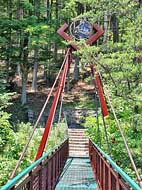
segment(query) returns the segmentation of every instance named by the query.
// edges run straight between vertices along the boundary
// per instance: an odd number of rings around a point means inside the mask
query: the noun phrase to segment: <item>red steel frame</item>
[[[94,83],[97,88],[98,94],[100,99],[101,109],[102,107],[102,112],[104,117],[107,116],[108,116],[108,112],[107,107],[103,93],[103,91],[99,75],[97,74],[95,77]],[[86,42],[86,44],[91,45],[95,42],[101,37],[99,36],[102,36],[104,32],[102,28],[97,24],[95,24],[94,23],[93,28],[96,32],[91,36],[90,37]],[[61,37],[67,41],[71,41],[73,38],[66,33],[67,28],[68,30],[69,25],[65,23],[65,24],[60,27],[57,32]],[[74,50],[77,50],[78,49],[76,45],[72,44],[70,45],[72,46]],[[94,69],[92,65],[91,68],[91,69],[93,77],[94,77]]]
[[[93,81],[99,96],[100,102],[101,107],[102,111],[104,117],[108,116],[108,111],[104,95],[103,94],[103,89],[101,84],[101,80],[99,74],[94,72],[96,71],[93,65],[89,66],[91,67],[91,72],[93,77],[94,77]]]
[[[103,30],[98,24],[94,24],[93,27],[93,28],[95,32],[95,33],[91,36],[90,37],[86,42],[86,44],[91,45],[101,37],[99,36],[102,36],[104,32]],[[57,32],[64,40],[69,41],[73,40],[73,37],[68,35],[66,32],[69,27],[69,25],[65,23],[57,30]],[[71,44],[71,45],[75,51],[76,50],[79,48],[75,45],[75,44]]]
[[[74,39],[66,33],[67,28],[68,30],[69,25],[66,23],[64,23],[57,31],[57,33],[61,36],[63,36],[61,37],[67,41],[70,41]],[[77,50],[77,46],[75,44],[71,44],[72,48],[75,50]]]
[[[60,82],[59,82],[55,97],[54,98],[50,111],[46,124],[44,132],[40,143],[36,157],[36,160],[38,160],[42,155],[47,141],[50,131],[53,121],[55,113],[59,99],[63,89],[67,74],[69,66],[69,55],[66,60],[66,63],[65,63],[63,72],[61,76]]]
[[[99,74],[96,74],[95,79],[95,81],[98,93],[100,100],[101,107],[104,118],[106,116],[108,116],[108,112],[107,107],[103,93],[103,91],[100,78]]]
[[[86,42],[88,45],[91,45],[99,39],[104,33],[103,29],[97,24],[94,24],[93,27],[94,30],[96,30],[96,33],[91,36],[90,37]]]

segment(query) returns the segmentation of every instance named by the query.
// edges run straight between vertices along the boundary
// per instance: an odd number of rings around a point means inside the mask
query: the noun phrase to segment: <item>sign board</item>
[[[79,19],[77,20],[76,20],[73,22],[71,24],[69,28],[70,28],[70,33],[73,38],[73,39],[78,40],[85,39],[85,40],[90,38],[90,37],[93,33],[93,26],[85,19]]]

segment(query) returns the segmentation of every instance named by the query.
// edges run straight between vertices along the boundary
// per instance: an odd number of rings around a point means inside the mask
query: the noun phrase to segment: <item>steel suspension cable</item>
[[[44,132],[41,140],[38,149],[36,156],[36,160],[40,158],[42,155],[47,142],[48,138],[51,128],[55,114],[56,109],[58,104],[59,99],[63,89],[64,83],[65,79],[66,81],[66,76],[68,71],[69,65],[68,60],[69,60],[67,56],[67,58],[64,66],[63,73],[61,74],[61,78],[58,85],[54,99],[52,103],[52,105],[50,109],[49,115],[46,123]]]
[[[100,144],[100,148],[102,146],[101,137],[101,133],[99,121],[98,107],[98,93],[95,93],[95,97],[96,109],[96,118],[97,128],[98,126],[97,131],[98,135],[99,139],[98,139]]]
[[[63,98],[64,88],[60,99],[61,100],[59,112],[58,123],[60,123],[61,119],[62,112],[63,102]]]
[[[101,105],[99,96],[98,96],[100,108],[101,108],[101,115],[103,123],[104,130],[106,143],[107,145],[107,149],[110,156],[111,154],[109,142],[108,138],[109,139],[108,137],[106,125],[105,120],[103,114]],[[100,136],[100,138],[101,138],[101,137]]]
[[[70,48],[68,48],[66,52],[66,54],[63,62],[56,78],[51,89],[45,102],[36,121],[33,127],[32,131],[27,139],[27,142],[23,149],[23,150],[20,156],[18,161],[17,162],[15,167],[10,177],[11,180],[15,175],[18,168],[26,152],[32,138],[41,118],[45,109],[50,98],[53,91],[58,80],[64,65],[69,54],[70,50]]]
[[[110,156],[111,156],[111,150],[110,146],[109,141],[107,130],[107,129],[104,117],[102,108],[100,98],[100,96],[98,96],[99,103],[101,110],[101,114],[103,123],[105,138],[107,146],[107,149]],[[100,80],[100,82],[101,82],[101,81]],[[97,88],[98,88],[98,87],[97,86]]]
[[[89,66],[91,67],[92,79],[93,79],[94,85],[97,91],[96,91],[95,95],[96,109],[97,123],[99,126],[98,114],[98,110],[97,112],[98,108],[98,101],[101,109],[101,113],[103,124],[105,136],[106,143],[107,145],[107,149],[110,156],[111,154],[111,150],[109,142],[109,138],[108,137],[106,125],[104,117],[102,108],[101,103],[100,97],[98,93],[98,89],[97,82],[96,83],[94,76],[95,78],[95,69],[93,65]],[[99,127],[98,125],[98,130],[100,131]],[[98,133],[100,136],[99,138],[101,138],[101,135]],[[101,144],[101,139],[100,141],[100,146]]]
[[[103,82],[101,73],[99,72],[100,77],[102,82],[102,87],[103,85],[104,92],[107,98],[109,103],[115,119],[116,123],[122,137],[124,144],[125,147],[127,152],[132,166],[135,172],[137,179],[138,182],[141,188],[142,188],[142,181],[136,166],[131,152],[128,145],[122,129],[119,121],[116,114],[111,100],[106,86]],[[98,67],[100,64],[98,60],[95,60],[95,61],[97,64]]]
[[[61,96],[61,100],[59,114],[58,122],[59,124],[61,120],[61,116],[63,112],[63,115],[65,122],[67,129],[66,127],[65,138],[69,137],[68,136],[68,127],[66,114],[64,113],[63,108],[64,94],[66,86],[66,80],[64,81],[63,90]],[[69,64],[69,68],[70,70],[70,65],[72,61],[70,58],[70,54],[68,60]],[[68,71],[68,75],[69,75],[69,69]],[[67,78],[67,80],[69,80],[68,76]]]
[[[122,137],[124,144],[130,160],[131,162],[131,164],[135,172],[139,186],[142,188],[142,181],[137,168],[134,161],[132,154],[129,148],[128,144],[124,135],[124,133],[121,127],[120,123],[118,119],[114,108],[109,94],[106,86],[103,82],[102,80],[102,84],[104,88],[104,92],[107,98],[109,103],[115,119],[117,126]],[[101,78],[102,78],[100,73],[99,73]]]
[[[61,121],[61,118],[63,106],[64,95],[66,83],[66,79],[64,82],[63,89],[60,99],[61,99],[60,108],[59,112],[58,123]],[[68,60],[68,61],[70,65],[70,60]],[[69,58],[68,57],[68,59],[69,59]],[[68,71],[69,73],[69,70]]]
[[[111,156],[111,148],[109,143],[109,139],[108,136],[106,123],[104,117],[102,113],[102,109],[101,112],[101,114],[104,128],[105,138],[107,145],[108,154]]]
[[[111,151],[109,141],[107,130],[105,120],[103,115],[102,106],[101,108],[100,98],[98,94],[99,93],[95,94],[98,96],[98,100],[96,104],[98,104],[98,101],[101,109],[101,115],[103,123],[105,138],[107,146],[108,154],[111,155]],[[100,137],[98,138],[101,138],[101,134]],[[97,116],[98,118],[98,113]],[[99,125],[99,120],[98,123]],[[101,139],[100,142],[101,144]],[[96,106],[98,107],[98,105]],[[97,88],[97,87],[96,86],[96,88]],[[97,108],[97,109],[98,109],[99,108]],[[97,118],[97,120],[98,120],[98,119]],[[99,130],[100,130],[100,129],[99,128]],[[100,131],[100,133],[101,133],[101,132]]]
[[[65,79],[63,86],[63,88],[62,93],[60,98],[61,100],[59,112],[58,123],[60,122],[61,118],[62,111],[63,105],[63,98],[65,90],[66,82],[66,81]],[[68,58],[68,62],[70,65],[70,54]],[[69,70],[68,71],[69,73]]]

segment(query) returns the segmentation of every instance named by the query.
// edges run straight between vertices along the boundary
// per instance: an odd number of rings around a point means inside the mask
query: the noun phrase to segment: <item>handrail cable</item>
[[[107,147],[108,153],[111,157],[111,148],[109,142],[108,133],[107,132],[107,128],[104,116],[103,115],[102,111],[101,109],[101,114],[104,128],[105,139],[107,144]]]
[[[33,136],[39,122],[42,116],[45,109],[50,98],[53,91],[58,80],[62,70],[67,58],[70,51],[70,48],[68,48],[66,52],[66,54],[63,62],[61,67],[55,80],[51,89],[45,102],[36,121],[33,127],[33,129],[28,138],[27,137],[27,142],[23,149],[22,153],[21,154],[18,161],[17,162],[15,167],[10,177],[11,180],[14,177],[17,170],[27,150],[29,144]]]
[[[98,110],[99,112],[98,107],[99,109],[98,101],[98,97],[99,97],[97,92],[96,91],[95,96],[96,110],[95,109],[96,113],[96,117],[97,129],[98,136],[99,140],[98,138],[100,146],[101,147],[102,146],[101,135],[101,133],[99,121],[99,115]]]
[[[102,80],[102,84],[104,88],[104,92],[107,98],[109,103],[115,119],[117,126],[122,137],[124,144],[130,160],[131,162],[131,164],[134,170],[137,177],[137,180],[140,187],[142,188],[142,181],[137,168],[134,161],[133,157],[128,145],[122,129],[120,123],[118,119],[114,108],[109,94],[106,86],[103,81],[104,80]],[[101,78],[102,79],[101,73],[99,71],[99,74]]]

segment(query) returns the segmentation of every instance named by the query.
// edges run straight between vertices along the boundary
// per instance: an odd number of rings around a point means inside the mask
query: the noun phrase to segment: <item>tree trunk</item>
[[[127,84],[129,92],[131,89],[131,85],[129,79],[127,77],[126,81],[127,79]]]
[[[46,10],[44,15],[46,19],[47,22],[48,20],[49,15],[50,17],[50,1],[48,0],[44,0],[44,3]],[[44,64],[44,76],[43,74],[44,81],[46,84],[47,85],[48,84],[47,79],[47,69],[48,61],[48,57],[47,55],[47,60]],[[50,54],[48,52],[48,45],[45,45],[44,47],[46,55]]]
[[[22,87],[21,104],[23,105],[27,103],[27,97],[26,88],[28,72],[27,69],[28,59],[27,61],[28,57],[28,35],[22,31],[21,31],[17,33],[17,36],[19,36],[20,42],[19,47],[20,51],[19,58],[19,65],[17,67],[17,71],[18,71],[21,76],[22,74]],[[24,14],[23,5],[23,0],[18,0],[17,19],[18,18],[19,20],[23,19]],[[23,40],[22,37],[22,36],[25,36]]]
[[[57,42],[55,42],[54,45],[54,62],[56,66],[58,62],[58,49]]]
[[[85,13],[84,12],[84,7],[82,3],[78,2],[77,3],[78,7],[77,5],[77,11],[78,15]]]
[[[57,41],[55,41],[54,46],[54,61],[56,65],[58,61],[58,48]],[[59,13],[58,8],[58,0],[56,0],[56,6],[55,10],[56,22],[56,31],[58,28],[58,24],[59,16],[58,11]]]
[[[21,63],[22,81],[22,94],[21,101],[22,105],[26,104],[27,103],[26,92],[26,87],[27,79],[29,68],[28,57],[29,51],[28,46],[29,40],[29,36],[26,32],[24,35],[25,36],[22,44],[23,49],[21,53],[22,60]]]
[[[9,82],[10,74],[9,72],[10,64],[11,59],[10,61],[11,53],[10,54],[12,46],[11,37],[11,28],[9,28],[8,31],[8,37],[7,35],[8,40],[8,44],[6,46],[8,47],[6,47],[8,54],[7,52],[6,64],[6,68],[7,74],[6,78],[7,82]],[[10,21],[11,19],[12,21],[12,0],[8,0],[7,3],[7,15]]]
[[[46,8],[45,14],[44,12],[44,17],[47,18],[49,13],[49,0],[44,0],[45,10]]]
[[[17,19],[19,20],[23,19],[23,13],[24,15],[22,5],[23,1],[24,0],[18,0],[17,5]],[[21,78],[21,65],[20,67],[21,61],[21,52],[20,50],[19,62],[19,64],[17,66],[17,73]],[[21,31],[17,31],[18,44],[20,40],[20,44],[18,45],[19,49],[21,49],[21,44],[22,46],[21,41]]]
[[[26,91],[27,77],[27,73],[22,72],[22,92],[21,101],[22,105],[23,105],[27,103],[27,95]]]
[[[139,0],[139,9],[141,7],[142,1],[142,0]]]
[[[21,68],[19,63],[17,66],[17,72],[18,76],[22,77],[21,76]]]
[[[39,17],[38,18],[39,20],[40,14],[40,0],[34,0],[34,6],[35,16]]]
[[[47,86],[47,65],[44,65],[44,81],[46,84]]]
[[[136,133],[137,131],[137,127],[138,121],[137,114],[139,113],[139,109],[138,105],[135,105],[133,109],[132,122],[133,132]]]
[[[106,43],[107,43],[108,39],[108,22],[109,24],[108,20],[108,16],[107,12],[105,12],[104,19],[104,35],[103,42]]]
[[[79,80],[79,56],[76,56],[75,59],[74,74],[74,80],[77,81]]]
[[[113,14],[111,18],[111,26],[113,34],[113,42],[116,43],[114,42],[119,42],[119,29],[118,20],[115,14]]]
[[[38,56],[39,48],[37,47],[35,47],[34,52],[34,64],[33,73],[32,86],[31,91],[36,92],[37,90],[37,78],[38,64]]]
[[[50,9],[49,7],[49,13],[48,15],[50,22],[52,18],[53,5],[53,0],[50,1],[50,7],[49,5]]]
[[[23,10],[22,6],[23,0],[18,0],[18,4],[17,2],[18,6],[17,13],[17,19],[22,19],[23,17]]]
[[[39,47],[37,46],[35,46],[34,51],[34,62],[33,75],[32,84],[31,91],[36,92],[37,90],[37,78],[38,64],[38,58],[39,54],[38,56],[39,51]],[[39,20],[40,15],[40,0],[34,0],[34,5],[35,13],[35,17],[36,15]]]
[[[84,3],[84,13],[88,12],[87,11],[87,5],[88,4]]]

